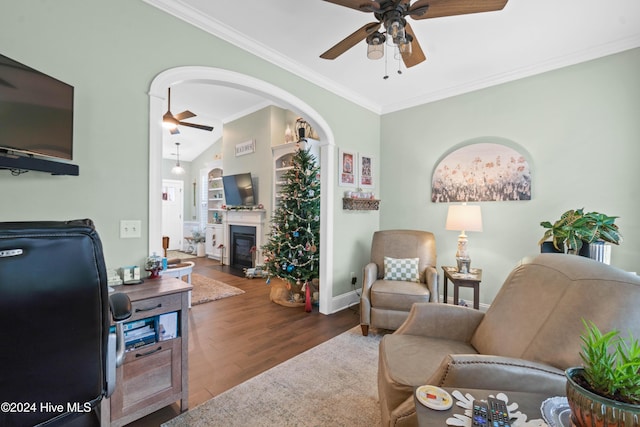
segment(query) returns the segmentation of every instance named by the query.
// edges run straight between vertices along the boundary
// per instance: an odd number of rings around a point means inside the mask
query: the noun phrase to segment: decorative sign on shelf
[[[235,147],[235,157],[253,153],[255,152],[255,140],[250,140],[245,142],[236,144]]]

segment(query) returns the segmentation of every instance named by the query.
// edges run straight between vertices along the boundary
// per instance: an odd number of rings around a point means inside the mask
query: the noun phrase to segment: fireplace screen
[[[251,226],[240,226],[232,225],[230,228],[231,255],[230,264],[232,267],[241,268],[253,268],[253,255],[255,250],[256,240],[256,228]]]

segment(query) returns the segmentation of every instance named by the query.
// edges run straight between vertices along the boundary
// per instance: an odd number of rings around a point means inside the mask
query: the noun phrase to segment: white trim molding
[[[319,310],[321,314],[331,314],[343,308],[335,305],[333,295],[333,246],[334,212],[333,208],[335,164],[335,138],[328,124],[320,114],[305,102],[288,92],[267,82],[239,73],[219,68],[196,66],[186,66],[169,69],[157,75],[152,81],[149,91],[149,231],[148,253],[161,253],[162,217],[161,193],[162,175],[162,129],[161,122],[167,88],[173,85],[187,81],[229,87],[247,91],[263,97],[282,107],[296,112],[305,118],[317,132],[321,141],[320,150],[321,191],[320,262],[320,287]]]

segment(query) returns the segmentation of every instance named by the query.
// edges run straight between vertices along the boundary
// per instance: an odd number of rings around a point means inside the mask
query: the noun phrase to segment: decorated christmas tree
[[[280,202],[273,214],[271,235],[268,242],[263,247],[265,258],[264,266],[270,277],[278,277],[286,281],[290,287],[295,286],[299,288],[319,276],[320,209],[320,191],[319,168],[316,164],[316,159],[308,150],[298,148],[292,159],[292,168],[285,173]]]

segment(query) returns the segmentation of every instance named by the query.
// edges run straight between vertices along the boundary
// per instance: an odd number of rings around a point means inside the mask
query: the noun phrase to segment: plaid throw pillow
[[[419,282],[419,271],[418,266],[419,260],[418,258],[406,259],[396,259],[388,257],[384,257],[384,267],[385,273],[384,280],[390,280]]]

